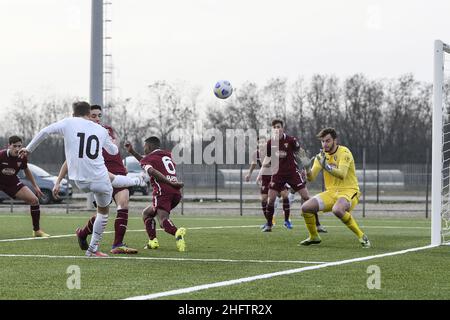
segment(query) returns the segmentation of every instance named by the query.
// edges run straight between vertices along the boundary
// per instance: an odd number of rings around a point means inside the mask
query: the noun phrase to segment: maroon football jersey
[[[111,155],[103,149],[102,152],[105,164],[106,167],[109,172],[118,175],[126,175],[127,173],[125,166],[123,164],[121,156],[119,151],[116,155]],[[116,138],[114,132],[113,128],[107,125],[102,125],[103,127],[108,130],[108,132],[111,138],[114,139]]]
[[[17,173],[21,170],[27,168],[27,158],[22,159],[18,157],[14,157],[9,155],[8,149],[0,150],[0,185],[4,185],[15,184],[17,183]]]
[[[168,179],[172,181],[177,181],[176,172],[176,166],[172,159],[172,156],[170,152],[165,150],[157,149],[152,152],[141,159],[140,164],[143,168],[147,165],[149,165],[163,174]],[[152,176],[150,180],[153,190],[153,195],[180,194],[180,190],[173,187],[167,184],[156,181]]]
[[[276,150],[276,146],[272,146],[272,139],[267,142],[267,156],[271,157],[273,153],[277,153],[279,160],[279,168],[276,174],[286,176],[295,174],[297,169],[297,164],[294,156],[294,152],[298,151],[300,147],[299,143],[295,137],[289,136],[284,133],[279,142],[278,150]]]

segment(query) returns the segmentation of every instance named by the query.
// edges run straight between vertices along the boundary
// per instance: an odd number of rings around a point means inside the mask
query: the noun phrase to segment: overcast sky
[[[307,78],[316,73],[334,74],[342,78],[361,71],[371,78],[395,77],[411,71],[419,80],[432,81],[433,41],[438,38],[450,42],[450,0],[395,0],[385,1],[369,0],[231,0],[112,0],[112,48],[115,70],[115,83],[121,96],[132,97],[145,94],[147,85],[157,80],[183,80],[193,85],[201,85],[209,97],[212,93],[210,89],[218,79],[229,79],[236,88],[246,80],[263,84],[270,78],[279,76],[294,80],[301,75]],[[1,41],[0,62],[0,108],[7,106],[15,94],[35,95],[56,94],[89,97],[90,0],[0,0],[0,37]]]

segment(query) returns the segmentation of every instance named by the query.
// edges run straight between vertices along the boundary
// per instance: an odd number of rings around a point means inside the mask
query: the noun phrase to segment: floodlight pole
[[[103,107],[103,0],[92,0],[91,13],[91,37],[90,60],[90,104],[96,104]],[[89,210],[93,208],[93,194],[88,192],[86,206]]]
[[[90,63],[90,104],[97,104],[103,107],[103,0],[92,0],[91,29],[91,40]]]

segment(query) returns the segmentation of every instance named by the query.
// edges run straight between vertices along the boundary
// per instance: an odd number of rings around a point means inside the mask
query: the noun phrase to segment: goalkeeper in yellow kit
[[[322,151],[311,160],[306,155],[305,151],[301,150],[297,156],[307,171],[307,177],[308,181],[313,181],[321,170],[323,171],[325,186],[325,191],[314,196],[304,203],[301,208],[309,234],[308,238],[300,242],[301,245],[319,244],[321,240],[316,227],[315,214],[320,211],[327,212],[332,211],[358,238],[363,248],[370,248],[371,244],[367,236],[362,232],[351,213],[358,202],[360,194],[358,182],[355,171],[355,166],[353,156],[348,148],[337,144],[337,134],[334,128],[326,128],[321,130],[317,136],[321,141]]]

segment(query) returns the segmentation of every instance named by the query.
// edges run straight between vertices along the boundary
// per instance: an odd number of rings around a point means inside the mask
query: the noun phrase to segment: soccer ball
[[[233,91],[233,87],[232,87],[230,82],[225,80],[220,80],[215,84],[214,91],[215,96],[221,99],[225,99],[231,96],[231,95]]]

